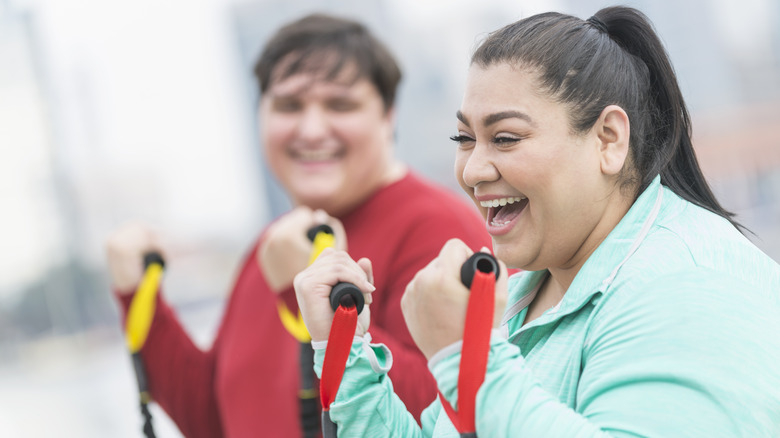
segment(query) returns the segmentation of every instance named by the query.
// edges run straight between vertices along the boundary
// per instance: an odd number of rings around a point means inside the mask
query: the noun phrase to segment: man
[[[313,226],[325,223],[333,229],[337,246],[356,259],[366,257],[372,260],[376,292],[371,307],[373,340],[391,347],[394,357],[391,374],[398,394],[418,421],[421,410],[435,398],[436,390],[425,359],[415,345],[405,325],[399,303],[407,283],[427,264],[447,240],[456,236],[475,248],[491,245],[477,212],[455,195],[421,178],[394,157],[395,93],[402,74],[390,52],[359,22],[322,15],[310,15],[282,27],[264,48],[255,69],[261,92],[259,115],[264,152],[269,166],[296,207],[263,230],[239,273],[212,348],[204,353],[193,344],[169,306],[161,298],[143,353],[152,397],[162,406],[187,437],[303,437],[301,406],[301,345],[280,320],[280,314],[298,315],[292,280],[308,263],[312,245],[305,232]],[[107,248],[113,286],[125,312],[141,276],[141,257],[146,251],[161,250],[154,235],[139,225],[122,228],[108,240]],[[302,369],[313,373],[309,362]]]

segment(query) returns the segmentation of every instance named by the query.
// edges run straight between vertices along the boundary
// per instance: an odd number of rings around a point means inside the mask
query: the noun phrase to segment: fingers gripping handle
[[[336,311],[340,305],[346,307],[356,307],[357,313],[360,314],[364,306],[365,301],[362,292],[354,284],[343,282],[336,284],[332,289],[330,297],[331,308]],[[307,236],[312,243],[317,242],[320,232],[332,236],[334,233],[332,228],[324,223],[310,228],[307,232]]]
[[[476,271],[479,271],[487,274],[494,273],[496,280],[499,278],[500,272],[498,263],[494,256],[490,254],[482,252],[477,252],[467,259],[461,267],[461,282],[468,288],[470,288]]]

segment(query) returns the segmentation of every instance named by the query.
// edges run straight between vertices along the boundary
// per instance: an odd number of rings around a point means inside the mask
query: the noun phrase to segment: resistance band
[[[287,331],[301,343],[309,343],[311,339],[300,312],[296,316],[291,312],[282,299],[277,301],[277,308],[280,320]],[[326,248],[335,246],[335,237],[332,228],[326,224],[322,224],[311,228],[307,232],[307,236],[312,243],[312,247],[308,264],[313,263],[323,250]]]
[[[320,387],[320,397],[323,409],[322,414],[322,426],[323,438],[337,438],[337,425],[330,420],[329,407],[335,398],[342,379],[356,329],[357,319],[364,306],[364,298],[362,293],[354,284],[343,282],[337,284],[332,288],[330,296],[330,303],[335,313],[329,335],[324,358]]]
[[[484,381],[487,365],[494,310],[495,292],[495,284],[500,272],[496,259],[490,254],[479,252],[471,256],[461,267],[461,282],[471,290],[466,313],[458,380],[458,411],[455,411],[443,395],[439,393],[440,400],[447,414],[462,438],[476,438],[476,396],[479,388]]]
[[[314,359],[311,338],[300,313],[294,316],[282,299],[277,301],[277,308],[280,320],[285,328],[300,344],[300,375],[301,383],[298,395],[302,429],[304,438],[313,438],[317,436],[319,429],[319,409],[317,405],[317,399],[318,393],[315,387],[313,367]],[[308,264],[312,264],[324,249],[335,246],[335,238],[332,227],[322,224],[311,228],[307,232],[307,236],[312,243],[312,247]]]
[[[129,307],[126,323],[126,340],[132,359],[139,389],[140,409],[144,419],[143,432],[147,438],[155,438],[152,422],[152,416],[147,404],[152,400],[148,391],[146,375],[140,352],[146,341],[155,311],[156,297],[164,267],[164,260],[158,252],[151,252],[144,255],[143,261],[145,269],[143,277]]]

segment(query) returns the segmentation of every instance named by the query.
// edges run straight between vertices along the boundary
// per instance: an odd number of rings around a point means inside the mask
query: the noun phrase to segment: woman
[[[492,336],[487,371],[476,398],[476,432],[479,437],[665,436],[779,436],[780,424],[780,267],[739,233],[739,226],[714,198],[698,166],[691,143],[689,117],[668,57],[646,17],[632,8],[610,7],[585,20],[553,12],[530,17],[493,32],[473,55],[458,121],[455,175],[482,213],[498,259],[525,271],[496,285],[498,297],[509,296],[499,332]],[[412,336],[427,358],[441,394],[455,408],[467,289],[458,282],[459,268],[472,251],[454,239],[408,285],[401,305]],[[392,393],[392,385],[371,362],[390,355],[378,345],[367,351],[356,341],[330,415],[342,436],[459,436],[438,398],[424,413],[420,430]],[[360,284],[372,276],[367,260],[356,263],[338,251],[329,251],[295,279],[296,294],[314,340],[327,339],[330,321],[323,291],[339,280]],[[315,369],[322,367],[322,350],[315,351]]]
[[[400,303],[405,286],[449,238],[458,237],[476,247],[489,244],[489,236],[481,229],[479,216],[463,199],[412,172],[394,156],[395,98],[401,72],[391,52],[359,22],[315,13],[284,25],[267,43],[254,69],[262,95],[258,110],[265,156],[269,165],[296,207],[264,230],[242,265],[212,347],[203,352],[191,341],[172,309],[161,299],[143,353],[151,394],[187,437],[309,437],[318,434],[319,409],[310,358],[307,364],[299,341],[280,320],[285,311],[297,317],[297,304],[292,286],[294,276],[307,265],[313,247],[306,230],[325,222],[333,228],[338,246],[356,257],[369,257],[374,261],[376,289],[373,336],[397,352],[393,375],[398,393],[416,417],[435,397],[435,384],[403,321]],[[125,313],[141,276],[142,253],[160,248],[151,232],[136,225],[120,229],[108,241],[108,253],[113,285]]]

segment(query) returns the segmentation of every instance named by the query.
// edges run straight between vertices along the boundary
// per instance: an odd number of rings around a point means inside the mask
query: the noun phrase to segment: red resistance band
[[[355,333],[358,314],[356,305],[346,306],[342,304],[336,309],[329,335],[323,365],[320,384],[320,397],[323,410],[328,411],[331,404],[335,398],[341,382]]]
[[[446,412],[453,424],[462,436],[476,437],[475,415],[476,411],[476,397],[478,390],[485,378],[493,319],[495,295],[495,273],[487,273],[477,270],[474,275],[470,289],[471,293],[469,299],[465,321],[458,381],[458,411],[456,412],[444,396],[439,391],[439,397]]]
[[[358,315],[363,309],[365,302],[361,290],[351,283],[342,282],[337,284],[332,288],[330,296],[330,303],[335,312],[330,331],[324,358],[320,388],[321,404],[323,408],[321,425],[324,438],[337,438],[337,425],[330,419],[329,408],[335,398],[341,382],[356,330]]]

